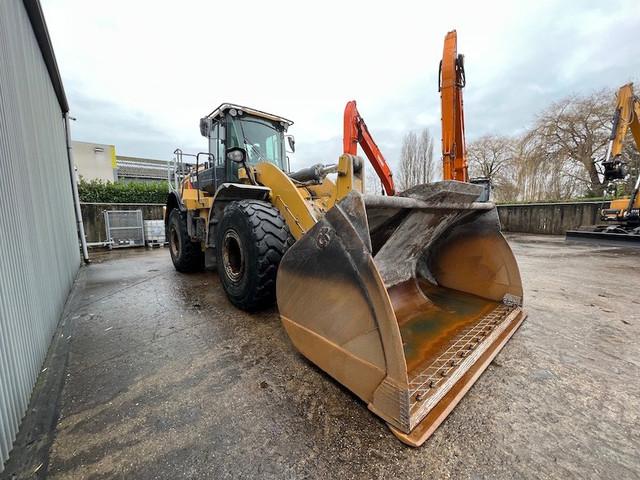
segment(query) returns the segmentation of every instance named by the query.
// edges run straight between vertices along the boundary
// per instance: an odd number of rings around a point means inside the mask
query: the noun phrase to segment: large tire
[[[224,289],[231,302],[240,309],[252,311],[271,306],[275,301],[276,276],[280,260],[293,241],[286,223],[276,208],[266,201],[244,200],[230,203],[225,209],[221,220],[216,227],[216,246],[217,268]]]
[[[202,270],[204,266],[204,255],[199,242],[192,242],[187,232],[186,217],[186,213],[182,212],[176,208],[171,211],[168,224],[168,233],[169,249],[174,266],[177,271],[185,273],[193,272]]]

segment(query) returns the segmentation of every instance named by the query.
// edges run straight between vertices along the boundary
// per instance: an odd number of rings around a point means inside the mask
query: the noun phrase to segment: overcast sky
[[[199,133],[198,120],[222,102],[234,102],[278,114],[296,121],[290,131],[297,139],[294,167],[320,162],[334,163],[341,150],[342,114],[346,101],[354,99],[384,155],[395,166],[403,136],[408,130],[428,127],[436,139],[436,152],[440,152],[440,112],[437,76],[445,32],[455,28],[458,32],[458,50],[465,54],[467,83],[464,93],[467,140],[489,133],[514,134],[532,122],[537,112],[563,96],[607,87],[613,88],[640,76],[640,47],[636,46],[640,23],[640,0],[496,2],[405,2],[397,0],[381,2],[228,1],[194,0],[171,1],[113,0],[107,1],[67,0],[41,0],[75,122],[72,126],[74,140],[115,144],[118,154],[168,159],[177,146],[188,152],[206,150],[206,143]]]

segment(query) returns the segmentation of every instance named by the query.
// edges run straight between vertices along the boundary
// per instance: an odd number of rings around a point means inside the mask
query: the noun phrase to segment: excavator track
[[[585,230],[572,230],[566,232],[566,241],[575,241],[589,243],[597,243],[615,245],[623,245],[640,247],[640,234],[628,233],[613,233],[605,231]]]

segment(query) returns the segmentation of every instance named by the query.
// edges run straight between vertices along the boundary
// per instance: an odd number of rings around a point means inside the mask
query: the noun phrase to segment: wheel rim
[[[177,230],[173,225],[170,230],[170,247],[172,255],[176,258],[179,256],[179,252],[180,248],[179,238]]]
[[[223,252],[222,250],[223,265],[227,277],[234,283],[238,283],[243,276],[244,266],[244,258],[241,241],[239,236],[235,230],[229,229],[231,230],[226,231],[223,240]]]

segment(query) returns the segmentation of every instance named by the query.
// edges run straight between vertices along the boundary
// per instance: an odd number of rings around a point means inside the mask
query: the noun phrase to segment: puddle
[[[449,347],[456,335],[469,326],[479,321],[498,306],[497,302],[455,290],[437,286],[421,279],[413,279],[390,288],[389,293],[399,324],[407,366],[409,372],[428,361],[431,362]]]

